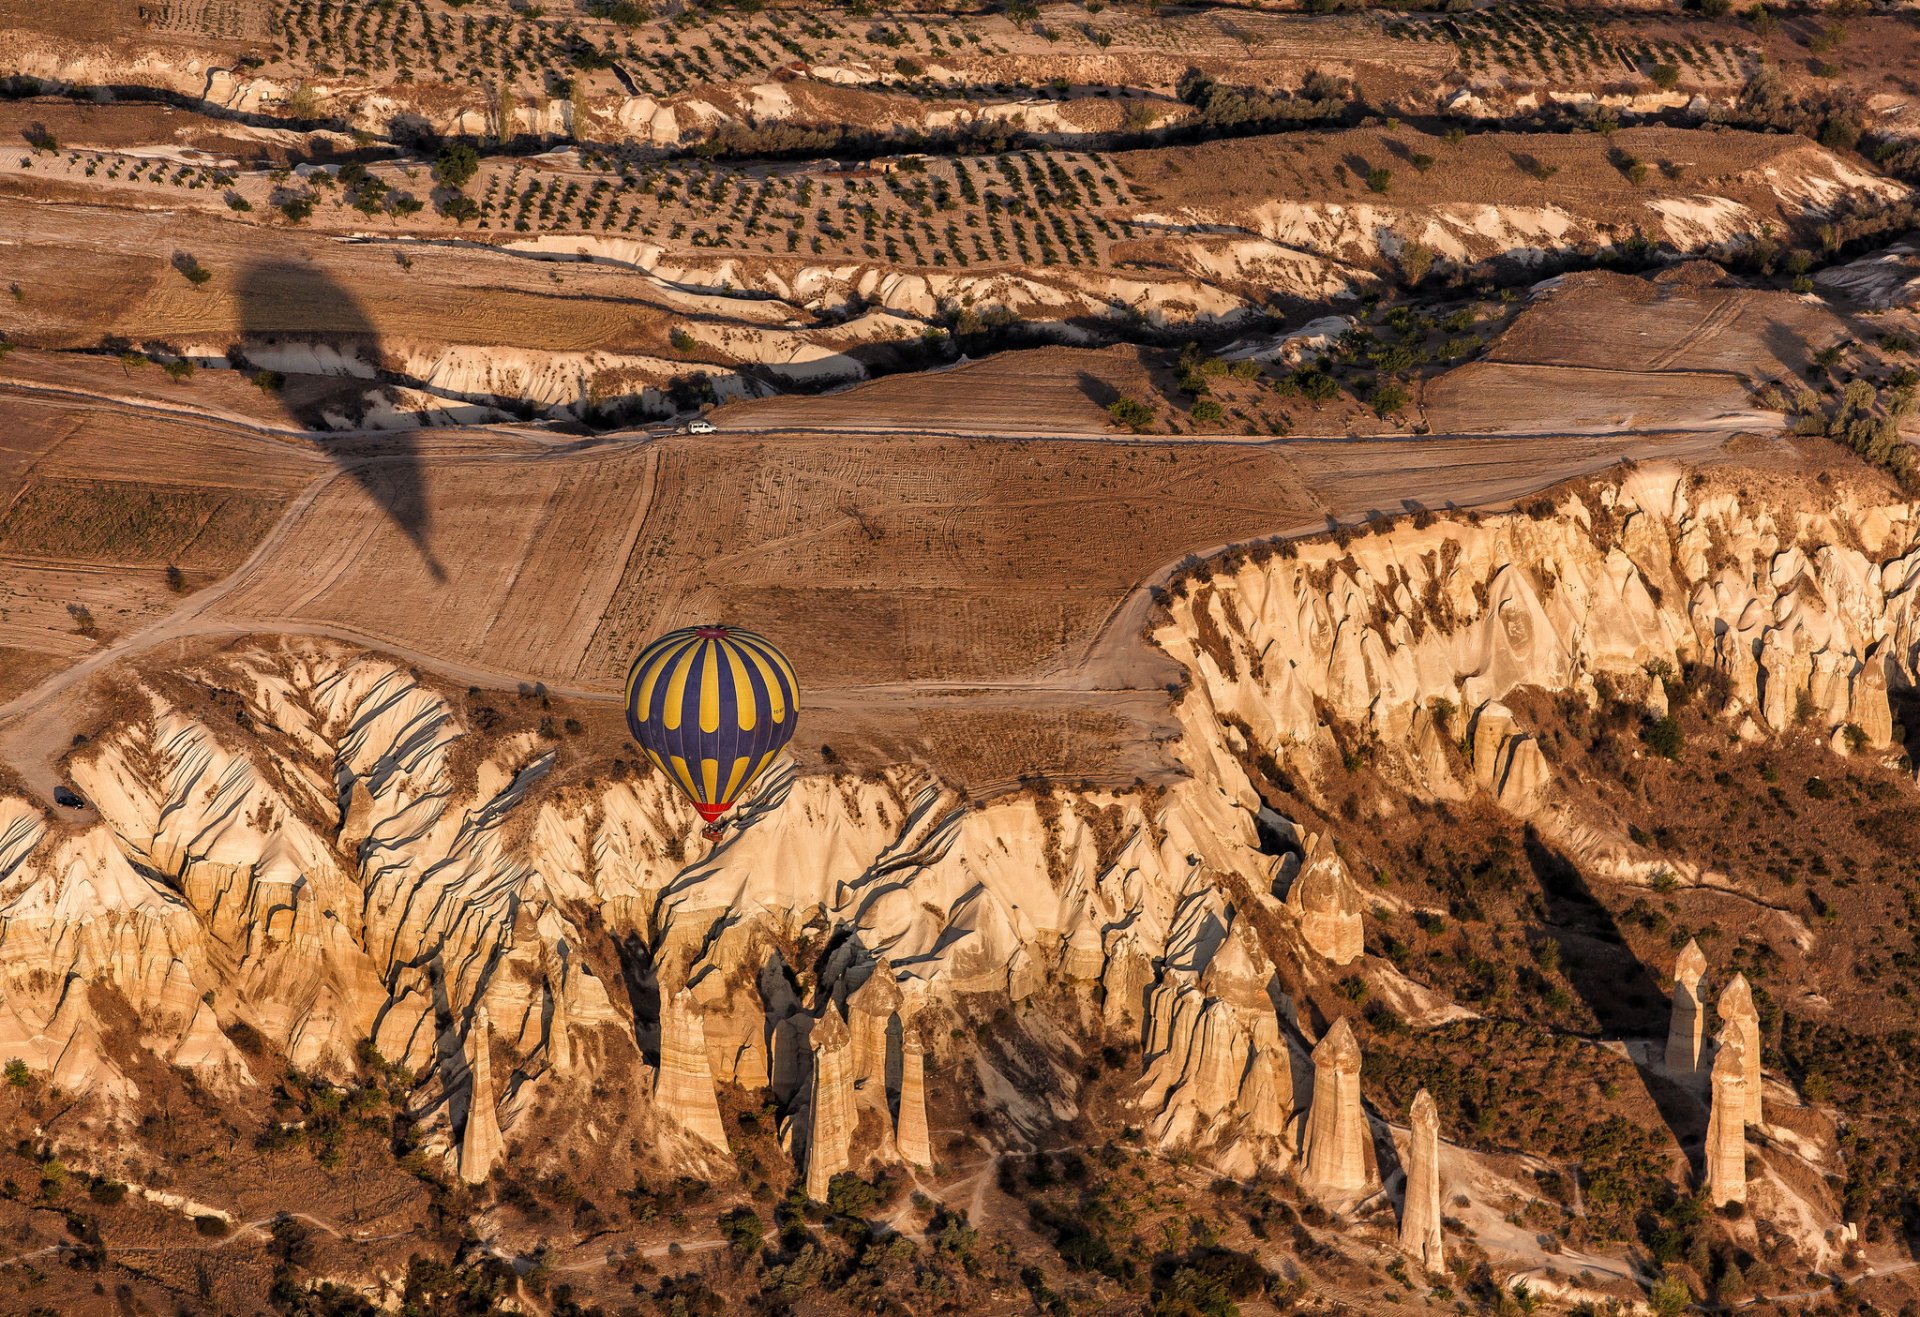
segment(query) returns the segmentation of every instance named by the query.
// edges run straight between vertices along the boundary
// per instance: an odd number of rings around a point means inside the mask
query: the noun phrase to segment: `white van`
[[[703,418],[696,418],[689,423],[686,428],[689,434],[711,434],[717,432],[717,428],[709,421]]]

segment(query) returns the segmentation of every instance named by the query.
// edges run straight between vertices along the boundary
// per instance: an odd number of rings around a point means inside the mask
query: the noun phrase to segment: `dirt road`
[[[1491,508],[1509,504],[1545,486],[1606,468],[1625,458],[1695,460],[1715,452],[1733,425],[1731,420],[1684,433],[1530,437],[1440,436],[1393,439],[1306,438],[1230,440],[1278,451],[1297,474],[1315,515],[1272,527],[1272,534],[1294,537],[1413,507]],[[177,643],[258,634],[311,635],[374,648],[462,685],[510,689],[527,680],[542,680],[554,694],[584,701],[613,701],[619,693],[611,683],[570,685],[547,674],[494,669],[392,636],[317,617],[250,618],[219,607],[236,589],[270,568],[279,569],[289,539],[336,480],[361,478],[384,462],[418,461],[417,455],[375,457],[326,472],[300,493],[240,567],[214,585],[182,599],[171,612],[64,669],[0,707],[0,759],[20,772],[34,792],[50,800],[78,710],[71,702],[90,679],[125,660]],[[1001,681],[901,682],[811,688],[807,699],[813,708],[869,709],[933,704],[1085,709],[1125,703],[1164,688],[1174,675],[1168,661],[1143,642],[1154,587],[1166,584],[1181,564],[1171,560],[1116,600],[1087,639],[1036,674]],[[512,426],[500,428],[501,451],[462,460],[507,464],[648,446],[665,437],[656,429],[569,440]],[[956,437],[1044,444],[1054,438],[1085,444],[1086,434],[1035,435],[1029,428],[1013,433],[986,421]],[[1193,447],[1194,439],[1111,435],[1115,443]],[[865,442],[885,444],[891,436],[924,438],[924,432],[857,430]],[[141,398],[88,399],[127,412],[149,407]],[[1228,546],[1217,544],[1194,548],[1202,557]]]

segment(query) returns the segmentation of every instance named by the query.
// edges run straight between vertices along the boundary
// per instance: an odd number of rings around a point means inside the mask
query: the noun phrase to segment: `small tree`
[[[183,572],[177,565],[169,564],[165,570],[165,578],[169,590],[175,593],[183,593],[186,587],[186,580]]]
[[[186,253],[176,253],[172,261],[174,268],[196,288],[203,286],[213,278],[212,272],[203,267],[194,256]]]
[[[1378,194],[1386,194],[1391,186],[1392,174],[1390,170],[1384,167],[1374,167],[1367,172],[1366,182],[1369,189]]]
[[[480,214],[480,206],[470,198],[463,195],[459,195],[450,199],[443,208],[443,213],[463,227],[469,222],[478,218]]]
[[[721,1233],[735,1251],[744,1255],[750,1255],[758,1250],[764,1238],[765,1226],[761,1218],[751,1207],[741,1206],[719,1216],[718,1223]]]
[[[1678,721],[1673,715],[1669,714],[1650,722],[1643,731],[1642,739],[1653,752],[1669,760],[1679,760],[1684,746],[1684,734]]]
[[[8,1060],[5,1066],[5,1079],[11,1087],[22,1089],[29,1087],[32,1081],[31,1070],[23,1059],[16,1057]]]
[[[1410,287],[1420,284],[1427,276],[1433,265],[1434,255],[1431,249],[1416,241],[1409,241],[1403,244],[1399,257],[1399,265],[1404,282]]]
[[[1370,404],[1379,416],[1384,418],[1404,408],[1410,400],[1407,390],[1398,384],[1387,380],[1376,387],[1370,397]]]
[[[454,191],[461,191],[477,174],[480,163],[479,155],[473,147],[464,143],[450,143],[441,147],[433,166],[434,179],[442,186]]]
[[[1154,414],[1153,409],[1136,399],[1123,396],[1108,404],[1107,412],[1114,423],[1124,426],[1136,433],[1144,433],[1153,424]]]

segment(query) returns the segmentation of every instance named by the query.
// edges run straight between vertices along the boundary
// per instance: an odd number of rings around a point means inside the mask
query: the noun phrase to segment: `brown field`
[[[5,658],[0,700],[12,698],[40,678],[180,606],[181,594],[168,588],[164,568],[178,565],[185,590],[197,589],[230,572],[255,548],[298,490],[328,469],[325,459],[310,445],[165,411],[107,402],[81,383],[106,383],[122,374],[117,364],[102,358],[68,359],[66,370],[48,370],[35,353],[21,352],[7,360],[7,374],[57,382],[0,388],[8,465],[0,468],[0,646]]]
[[[232,567],[269,527],[282,501],[213,489],[152,487],[144,482],[38,479],[21,492],[0,519],[0,552],[47,558],[115,564],[174,563],[221,571]]]
[[[11,501],[29,469],[45,452],[58,446],[82,424],[82,417],[68,404],[48,400],[11,397],[6,399],[6,423],[0,426],[0,507]]]
[[[422,248],[410,254],[411,267],[402,267],[387,246],[335,243],[322,235],[229,224],[189,213],[158,213],[28,202],[0,196],[0,225],[18,235],[8,276],[23,289],[20,298],[0,300],[0,330],[24,345],[91,348],[112,336],[143,342],[171,342],[219,352],[244,335],[325,335],[352,343],[464,343],[537,346],[546,350],[665,351],[672,313],[645,281],[606,267],[538,265],[519,257],[477,249]],[[214,277],[197,288],[173,267],[175,253],[189,256]]]
[[[863,446],[810,439],[716,441],[689,437],[537,461],[434,461],[419,473],[428,508],[423,552],[382,508],[403,468],[382,464],[374,497],[357,480],[336,479],[262,570],[222,600],[221,613],[238,621],[320,620],[475,665],[539,676],[555,684],[612,690],[634,651],[653,633],[700,616],[727,615],[778,635],[812,685],[1000,681],[1059,666],[1138,580],[1190,550],[1296,523],[1312,509],[1281,453],[1257,447],[898,439]],[[551,611],[555,597],[578,600],[564,618]]]
[[[1716,371],[1753,380],[1797,374],[1807,365],[1811,351],[1847,336],[1846,324],[1823,304],[1788,294],[1724,286],[1715,267],[1691,265],[1652,279],[1592,272],[1569,276],[1550,292],[1538,297],[1487,352],[1487,360],[1645,372]]]
[[[1473,361],[1429,383],[1424,399],[1432,430],[1439,433],[1538,433],[1542,431],[1594,432],[1691,428],[1748,409],[1749,389],[1737,375],[1687,371],[1649,372]]]
[[[1307,203],[1344,202],[1396,207],[1471,206],[1550,207],[1604,221],[1646,222],[1648,200],[1698,195],[1703,189],[1751,205],[1765,217],[1779,210],[1764,170],[1787,175],[1818,167],[1827,154],[1802,139],[1739,131],[1713,132],[1661,127],[1629,128],[1610,135],[1476,132],[1456,142],[1406,126],[1295,134],[1123,153],[1114,157],[1132,188],[1171,204],[1238,211],[1283,199]],[[1632,185],[1615,160],[1631,155],[1653,167],[1643,184]],[[1369,190],[1365,174],[1375,166],[1391,170],[1390,190],[1383,197]],[[1411,162],[1416,153],[1434,157],[1424,172]]]
[[[136,630],[179,605],[179,596],[168,590],[160,567],[132,571],[124,565],[58,564],[0,555],[0,647],[55,656],[64,662],[89,654],[97,645]],[[72,608],[84,608],[94,618],[95,634],[84,634]]]
[[[1126,346],[1093,351],[1054,347],[994,356],[941,371],[889,377],[821,396],[784,396],[729,405],[712,416],[726,430],[941,431],[993,432],[1011,435],[1053,433],[1103,434],[1112,428],[1104,406],[1119,394],[1148,398],[1156,391],[1141,349]]]
[[[305,428],[297,412],[303,390],[351,384],[363,391],[366,382],[293,375],[283,392],[262,391],[244,372],[202,369],[185,381],[174,381],[152,362],[124,363],[113,354],[53,352],[22,348],[9,353],[0,365],[0,392],[7,394],[9,414],[25,414],[31,402],[62,420],[86,415],[103,399],[214,421],[228,421],[249,431],[297,431]],[[236,435],[236,445],[249,453],[248,465],[260,461],[276,467],[283,461],[267,446],[254,444],[251,434]],[[137,424],[122,430],[134,439],[134,452],[145,451],[155,442],[165,442],[164,434]],[[307,451],[302,440],[285,444],[287,453]],[[149,464],[146,474],[152,474],[157,464]]]

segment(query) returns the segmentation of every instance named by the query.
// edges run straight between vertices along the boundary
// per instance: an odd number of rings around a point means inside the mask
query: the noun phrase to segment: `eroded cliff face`
[[[1651,467],[1499,517],[1415,516],[1382,533],[1229,555],[1225,567],[1186,580],[1153,638],[1192,672],[1185,719],[1195,773],[1231,792],[1247,779],[1242,766],[1265,754],[1310,777],[1325,755],[1365,745],[1396,780],[1425,799],[1456,800],[1480,792],[1538,826],[1599,871],[1626,878],[1676,864],[1628,841],[1627,821],[1593,814],[1558,781],[1539,741],[1503,701],[1523,686],[1594,702],[1604,689],[1660,717],[1669,712],[1666,680],[1694,663],[1714,672],[1717,710],[1744,740],[1812,729],[1840,752],[1888,752],[1896,736],[1888,691],[1912,688],[1920,655],[1915,613],[1920,523],[1915,505],[1778,476]]]
[[[1362,954],[1366,910],[1331,836],[1310,834],[1264,807],[1254,776],[1266,762],[1309,776],[1331,747],[1362,734],[1411,792],[1455,801],[1476,793],[1529,819],[1582,859],[1628,880],[1675,866],[1568,785],[1504,699],[1523,685],[1592,699],[1603,686],[1664,712],[1663,671],[1694,662],[1724,674],[1724,717],[1753,738],[1813,725],[1843,752],[1886,751],[1895,734],[1887,692],[1914,684],[1917,509],[1833,488],[1646,468],[1507,516],[1413,518],[1384,533],[1246,555],[1179,586],[1153,637],[1192,674],[1178,702],[1185,781],[1135,792],[1031,791],[974,804],[911,766],[837,778],[776,771],[725,843],[702,855],[696,816],[657,778],[630,768],[554,786],[555,740],[538,732],[483,731],[456,700],[392,662],[335,645],[297,641],[239,649],[189,671],[128,681],[108,726],[72,754],[69,771],[101,821],[68,827],[22,799],[0,799],[0,1051],[91,1100],[98,1128],[139,1110],[141,1067],[162,1062],[229,1096],[257,1082],[239,1039],[255,1033],[306,1073],[346,1076],[371,1047],[419,1075],[414,1104],[429,1149],[462,1175],[559,1145],[611,1146],[643,1133],[648,1157],[714,1172],[729,1158],[713,1087],[771,1090],[795,1162],[931,1157],[922,1103],[943,1101],[933,1079],[963,1060],[1013,1127],[1034,1134],[1077,1115],[1071,1074],[998,1075],[953,1025],[974,1002],[1018,1003],[1041,992],[1079,1003],[1078,1038],[1138,1045],[1137,1121],[1154,1141],[1244,1172],[1328,1154],[1310,1051],[1325,1040],[1299,1003]],[[1357,1088],[1342,1101],[1338,1193],[1369,1189],[1379,1153],[1364,1141]],[[1367,969],[1418,1023],[1460,1015],[1381,962]],[[822,1108],[816,1055],[850,1025],[844,1066]],[[103,991],[125,1002],[138,1029],[99,1005]]]

